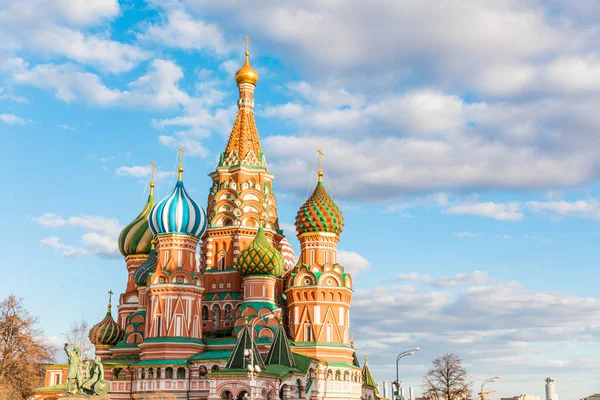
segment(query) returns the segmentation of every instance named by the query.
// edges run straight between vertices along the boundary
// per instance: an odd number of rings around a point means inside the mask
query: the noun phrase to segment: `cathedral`
[[[379,393],[366,359],[360,367],[350,329],[350,309],[353,291],[353,279],[337,261],[337,247],[344,225],[343,213],[326,191],[319,167],[317,184],[312,194],[299,209],[295,221],[296,232],[300,245],[300,256],[296,255],[280,228],[273,185],[274,175],[268,168],[254,119],[254,92],[259,78],[246,53],[245,62],[235,75],[239,95],[237,115],[225,149],[220,155],[215,171],[209,174],[211,181],[205,209],[185,190],[182,151],[175,186],[164,199],[155,199],[152,179],[147,201],[139,215],[122,230],[117,242],[128,272],[125,290],[119,297],[118,312],[112,313],[110,301],[105,317],[90,330],[90,338],[104,367],[104,379],[110,383],[109,399],[156,399],[161,398],[222,400],[356,399],[377,400]],[[37,399],[56,399],[66,392],[66,368],[63,364],[46,368],[45,387],[38,390]]]

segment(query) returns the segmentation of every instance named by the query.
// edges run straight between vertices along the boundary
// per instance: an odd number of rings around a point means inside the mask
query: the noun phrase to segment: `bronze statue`
[[[65,343],[64,348],[68,358],[67,385],[67,393],[72,394],[76,394],[81,393],[82,379],[82,366],[81,353],[80,348],[74,346],[72,350],[69,350],[69,346],[68,343]],[[75,386],[73,389],[73,381],[75,381]]]
[[[109,390],[109,383],[104,380],[104,369],[99,356],[96,356],[93,364],[88,374],[89,378],[83,384],[83,389],[86,394],[98,395],[103,396],[107,394]]]

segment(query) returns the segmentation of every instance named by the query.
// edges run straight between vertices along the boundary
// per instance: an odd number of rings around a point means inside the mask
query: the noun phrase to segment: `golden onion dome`
[[[244,83],[250,83],[256,85],[259,79],[259,76],[255,69],[250,65],[249,58],[250,53],[246,50],[245,57],[245,62],[243,66],[235,73],[235,78],[237,85]]]

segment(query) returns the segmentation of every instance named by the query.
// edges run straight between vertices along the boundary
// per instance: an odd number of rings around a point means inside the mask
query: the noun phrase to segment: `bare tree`
[[[89,338],[89,326],[86,320],[82,316],[81,320],[73,322],[69,330],[65,335],[66,340],[69,345],[80,348],[81,354],[84,358],[90,359],[94,359],[94,347]]]
[[[34,389],[42,383],[43,369],[43,364],[53,361],[54,347],[45,342],[41,329],[37,328],[37,318],[30,315],[23,305],[22,300],[12,295],[0,303],[0,389],[3,396],[8,396],[12,399],[28,399],[33,393]]]
[[[455,354],[450,353],[437,358],[433,362],[433,366],[423,378],[424,393],[424,397],[433,400],[464,400],[469,398],[471,394],[471,383],[468,379],[467,372],[462,365],[462,359]]]

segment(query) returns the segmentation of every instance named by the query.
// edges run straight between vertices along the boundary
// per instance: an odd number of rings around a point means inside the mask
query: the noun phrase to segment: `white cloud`
[[[370,263],[366,258],[355,252],[350,251],[338,250],[337,253],[337,262],[343,266],[346,272],[350,273],[355,278],[361,271],[370,269]]]
[[[31,120],[26,120],[13,114],[3,113],[1,114],[0,115],[0,121],[10,125],[23,125],[27,124],[31,122]]]
[[[63,255],[68,256],[91,254],[97,255],[103,257],[119,257],[120,254],[117,245],[117,238],[122,228],[121,224],[115,219],[98,216],[83,215],[65,218],[53,213],[46,213],[38,217],[31,217],[32,221],[46,228],[51,228],[56,229],[69,227],[83,229],[85,232],[81,238],[84,247],[78,247],[71,245],[64,244],[57,236],[53,236],[40,240],[44,244],[62,250]]]
[[[291,237],[295,236],[296,232],[296,228],[294,224],[287,223],[283,222],[279,222],[279,228],[283,230],[286,237]]]
[[[479,232],[475,233],[473,232],[464,231],[460,232],[456,232],[452,235],[458,238],[474,238],[481,237],[484,235],[483,234]]]
[[[86,250],[82,248],[76,248],[70,245],[63,244],[59,238],[55,236],[52,236],[47,238],[41,239],[40,242],[41,243],[59,250],[61,250],[64,256],[69,257],[78,256],[86,254]]]
[[[431,282],[432,280],[431,276],[427,274],[423,274],[418,272],[412,272],[410,273],[402,273],[398,274],[395,276],[397,280],[404,281],[416,281]]]
[[[552,217],[560,217],[573,216],[596,219],[600,219],[600,202],[594,199],[589,200],[585,200],[567,201],[563,200],[555,201],[531,201],[526,203],[528,209],[532,211],[532,212],[546,214]]]
[[[444,211],[450,214],[463,215],[474,215],[481,216],[503,221],[521,221],[524,217],[519,204],[514,202],[505,203],[483,202],[481,203],[468,203],[453,205]]]
[[[137,178],[146,178],[151,177],[152,168],[149,166],[122,166],[116,169],[116,176],[129,176]],[[155,180],[159,181],[160,180],[173,176],[174,172],[158,171],[155,174]]]
[[[67,124],[56,124],[57,127],[67,131],[75,131],[78,129],[74,127]]]
[[[471,273],[460,273],[454,276],[448,277],[443,277],[433,280],[430,284],[436,287],[451,287],[460,286],[479,285],[490,284],[496,281],[486,273],[481,271],[474,271]]]
[[[138,33],[138,39],[151,42],[157,42],[169,47],[174,48],[201,50],[208,49],[221,54],[226,53],[227,49],[222,31],[217,25],[207,23],[201,20],[194,20],[192,16],[183,10],[179,9],[171,9],[166,12],[166,21],[160,24],[149,24],[142,32]]]

